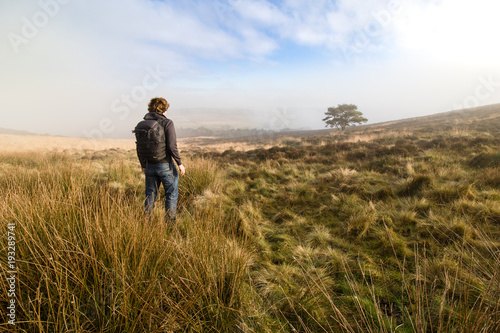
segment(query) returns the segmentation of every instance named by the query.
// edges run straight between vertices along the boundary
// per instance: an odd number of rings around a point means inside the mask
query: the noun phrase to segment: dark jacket
[[[172,159],[180,166],[182,164],[177,145],[176,135],[173,121],[165,117],[164,115],[153,112],[149,112],[144,116],[144,120],[158,120],[163,126],[165,132],[166,142],[166,158],[154,163],[171,163]],[[143,168],[145,168],[148,162],[145,160],[140,160],[141,166]],[[153,163],[152,161],[148,163]]]

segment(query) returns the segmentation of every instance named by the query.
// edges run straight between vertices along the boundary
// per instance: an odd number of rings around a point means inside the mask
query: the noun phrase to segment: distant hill
[[[206,108],[185,108],[175,111],[175,124],[176,128],[207,128],[213,130],[227,130],[239,128],[254,128],[258,125],[252,111],[245,109],[228,109]]]
[[[40,135],[42,134],[38,134],[27,131],[11,129],[4,128],[0,128],[0,134],[20,135]]]
[[[425,116],[416,117],[379,123],[350,127],[346,129],[346,134],[362,131],[367,131],[377,133],[393,131],[405,131],[403,130],[426,132],[434,132],[454,130],[461,131],[472,131],[496,133],[500,132],[500,104],[493,104],[485,106],[460,110],[451,111]],[[244,141],[256,139],[262,141],[284,137],[299,137],[321,135],[337,132],[337,129],[323,129],[319,130],[297,130],[269,133],[262,135],[241,137],[237,139],[228,139],[225,141]]]

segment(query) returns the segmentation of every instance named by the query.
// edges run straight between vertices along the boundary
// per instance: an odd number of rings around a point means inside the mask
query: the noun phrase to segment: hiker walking
[[[185,168],[181,161],[178,149],[174,124],[170,119],[166,118],[165,114],[170,105],[164,98],[156,97],[151,100],[148,106],[148,112],[134,130],[136,136],[137,154],[143,171],[146,177],[145,184],[145,212],[151,214],[158,192],[160,184],[163,184],[166,198],[165,205],[167,216],[167,223],[174,227],[176,220],[176,210],[178,195],[179,172],[182,177],[185,172]],[[175,162],[180,170],[178,172]]]

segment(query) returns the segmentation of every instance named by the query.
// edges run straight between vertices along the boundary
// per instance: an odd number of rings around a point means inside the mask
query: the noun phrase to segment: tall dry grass
[[[11,154],[2,156],[0,221],[6,237],[7,223],[15,223],[17,271],[17,322],[15,327],[7,324],[6,310],[1,311],[0,330],[26,332],[114,332],[223,331],[234,332],[240,324],[244,315],[242,291],[247,269],[248,253],[226,233],[228,227],[222,227],[226,217],[219,206],[210,206],[202,210],[188,211],[189,200],[205,191],[220,192],[220,171],[210,161],[192,160],[186,177],[181,183],[181,195],[185,199],[177,229],[170,230],[165,226],[161,208],[150,219],[142,213],[143,185],[139,168],[127,168],[127,160],[115,160],[103,168],[91,160],[79,160],[67,155],[27,155]],[[6,270],[6,249],[2,247],[0,288],[7,291]],[[122,183],[137,178],[133,192]],[[4,310],[10,300],[2,292],[0,301]]]

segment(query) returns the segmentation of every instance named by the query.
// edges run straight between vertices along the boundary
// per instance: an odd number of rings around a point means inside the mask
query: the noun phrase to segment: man
[[[151,100],[148,106],[148,113],[144,116],[144,120],[156,120],[163,129],[165,136],[165,157],[159,160],[149,159],[140,156],[138,147],[138,155],[142,169],[146,177],[145,186],[145,211],[149,214],[151,214],[160,184],[163,184],[166,198],[165,207],[167,214],[167,222],[173,227],[176,221],[176,210],[178,194],[178,190],[179,172],[182,177],[185,173],[185,168],[181,160],[177,146],[175,129],[172,121],[164,116],[170,105],[164,98],[156,97]],[[180,170],[175,167],[174,160]]]

